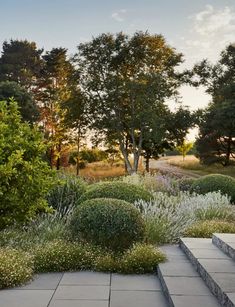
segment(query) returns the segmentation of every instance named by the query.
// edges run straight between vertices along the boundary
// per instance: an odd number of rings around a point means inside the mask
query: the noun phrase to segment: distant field
[[[212,174],[213,173],[218,173],[235,177],[235,166],[233,166],[223,167],[222,165],[218,164],[211,166],[205,166],[200,164],[198,159],[195,156],[191,155],[186,156],[186,157],[184,161],[182,160],[182,156],[172,156],[161,158],[167,161],[170,165],[178,166],[178,167],[192,171],[200,175]]]
[[[79,175],[84,178],[92,182],[99,181],[103,179],[117,177],[122,176],[125,174],[125,170],[124,165],[122,162],[111,165],[111,164],[105,161],[101,161],[101,162],[88,163],[84,169],[81,169]],[[65,171],[71,173],[76,174],[76,168],[75,166],[73,167],[69,167],[65,169]]]

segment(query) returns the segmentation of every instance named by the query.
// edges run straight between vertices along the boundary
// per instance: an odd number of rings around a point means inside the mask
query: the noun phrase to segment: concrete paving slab
[[[180,296],[172,295],[171,298],[174,305],[174,307],[201,307],[221,307],[216,298],[211,295],[209,296]]]
[[[0,293],[0,307],[47,307],[53,295],[54,291],[52,290],[18,290],[12,289],[10,290],[1,290]]]
[[[216,248],[215,246],[211,244],[211,239],[207,239],[193,238],[182,238],[183,241],[184,239],[184,243],[188,248],[193,249],[209,249],[216,250]]]
[[[63,285],[59,286],[54,295],[53,299],[61,299],[68,300],[70,299],[77,300],[81,299],[86,300],[107,300],[109,299],[109,295],[110,287],[108,286],[85,286]]]
[[[110,307],[169,307],[169,306],[164,296],[161,292],[155,291],[111,291],[111,296]]]
[[[223,289],[224,292],[235,292],[235,274],[225,273],[211,273],[210,275],[212,279],[216,282],[221,289]]]
[[[203,295],[207,296],[211,293],[200,277],[171,277],[165,276],[167,277],[164,277],[165,284],[166,284],[170,295],[199,295]]]
[[[229,298],[232,303],[233,301],[234,307],[235,305],[235,293],[226,293],[227,297]]]
[[[228,259],[227,255],[226,255],[221,251],[217,248],[215,246],[215,249],[199,249],[195,248],[191,249],[190,247],[190,249],[193,253],[194,257],[196,257],[198,259]]]
[[[48,307],[109,307],[109,301],[104,301],[92,300],[94,301],[86,300],[53,300]]]
[[[126,291],[133,290],[150,290],[154,291],[157,290],[161,291],[161,286],[159,281],[157,277],[157,275],[128,275],[112,274],[111,283],[111,289],[114,290],[122,290]]]
[[[235,243],[235,234],[230,234],[226,233],[226,234],[215,233],[214,235],[218,237],[224,241],[225,241],[229,243]]]
[[[161,250],[166,254],[168,261],[179,262],[190,262],[187,257],[182,251],[178,245],[163,245],[162,247],[161,245]]]
[[[63,277],[61,280],[60,284],[63,285],[110,285],[110,274],[108,273],[102,273],[94,272],[84,271],[82,272],[76,272],[68,273],[64,273]]]
[[[192,276],[198,277],[199,275],[191,263],[179,262],[180,263],[174,262],[167,262],[165,263],[161,263],[159,266],[162,276],[177,276],[194,277]]]
[[[199,259],[198,261],[200,265],[204,267],[208,273],[235,273],[235,264],[232,260],[228,259],[227,260],[223,259],[213,259],[213,261],[210,259]]]
[[[41,274],[35,275],[33,281],[30,283],[24,286],[15,288],[16,289],[22,289],[27,290],[25,289],[36,290],[55,290],[57,287],[63,275],[63,273],[44,273],[46,274]]]

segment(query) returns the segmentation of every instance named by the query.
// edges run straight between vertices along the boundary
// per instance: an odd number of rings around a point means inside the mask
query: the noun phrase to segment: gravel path
[[[158,160],[151,160],[150,163],[150,169],[155,169],[165,174],[169,174],[173,175],[177,177],[182,177],[197,178],[201,177],[201,175],[193,173],[192,171],[185,169],[179,168],[181,167],[174,166],[168,163],[166,159],[160,159]]]

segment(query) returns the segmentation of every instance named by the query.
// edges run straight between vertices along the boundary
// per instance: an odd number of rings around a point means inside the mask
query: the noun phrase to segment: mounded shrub
[[[190,237],[201,238],[211,238],[213,233],[235,233],[235,223],[228,222],[226,221],[211,220],[209,221],[204,221],[198,222],[194,224],[186,230],[184,236]]]
[[[69,271],[73,271],[85,269],[89,269],[91,266],[93,254],[89,247],[86,245],[82,245],[75,243],[59,240],[38,246],[35,251],[34,261],[35,271],[38,272],[52,272]]]
[[[141,241],[144,237],[145,229],[144,221],[139,211],[129,203],[122,200],[103,198],[94,199],[88,200],[81,204],[75,211],[71,219],[71,223],[70,225],[73,236],[81,240],[113,250],[123,250],[128,248],[135,242]]]
[[[217,174],[213,174],[211,175],[207,175],[195,180],[191,187],[191,191],[193,191],[200,194],[204,194],[215,191],[219,191],[222,193],[220,194],[228,195],[233,203],[235,202],[235,179],[229,176]]]
[[[31,279],[33,274],[33,263],[32,258],[26,253],[22,251],[8,248],[2,248],[0,251],[0,289],[4,288],[17,286],[21,285],[25,283]]]
[[[136,273],[148,273],[156,271],[157,265],[158,263],[163,262],[166,258],[164,254],[158,249],[155,246],[146,244],[138,244],[140,243],[136,244],[124,254],[122,259],[121,259],[119,271],[121,273],[127,274]]]
[[[124,183],[124,182],[115,181],[113,182],[103,182],[94,184],[89,187],[80,200],[80,203],[87,200],[97,198],[109,198],[118,199],[126,201],[130,203],[134,203],[136,201],[141,199],[145,201],[150,201],[152,197],[152,194],[143,188],[142,187],[131,184]]]
[[[49,193],[47,197],[48,204],[55,209],[60,212],[62,216],[67,214],[66,213],[73,207],[74,207],[77,202],[85,192],[87,188],[87,183],[82,180],[81,178],[73,176],[60,176],[60,180],[59,184],[52,189]]]

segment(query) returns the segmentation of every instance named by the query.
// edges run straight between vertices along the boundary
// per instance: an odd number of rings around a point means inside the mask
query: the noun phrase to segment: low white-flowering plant
[[[154,197],[152,201],[148,202],[141,201],[135,202],[135,205],[143,215],[146,221],[147,239],[152,243],[165,243],[176,242],[183,234],[188,227],[198,220],[215,219],[234,219],[234,211],[231,209],[229,197],[220,194],[220,192],[212,192],[205,195],[190,194],[189,192],[181,192],[176,196],[169,195],[166,193],[159,192],[154,194]]]

